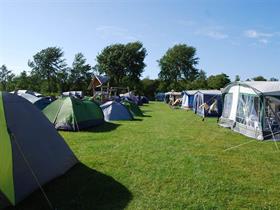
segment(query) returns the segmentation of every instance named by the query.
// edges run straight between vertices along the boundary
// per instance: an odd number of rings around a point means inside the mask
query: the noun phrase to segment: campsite
[[[88,131],[78,132],[61,132],[61,134],[81,162],[62,177],[55,180],[44,188],[51,202],[59,209],[121,209],[125,208],[132,209],[183,209],[187,208],[196,209],[206,208],[233,209],[245,208],[249,209],[260,208],[277,208],[279,204],[279,192],[280,180],[274,177],[279,177],[278,164],[280,157],[273,142],[263,142],[257,141],[218,126],[214,118],[208,119],[202,122],[200,117],[191,112],[170,109],[166,104],[159,102],[153,102],[141,108],[145,115],[136,121],[119,121],[115,123],[109,123],[104,126],[94,128]],[[49,209],[47,204],[39,189],[23,202],[19,204],[18,209]],[[225,150],[241,144],[246,144],[226,152]]]
[[[280,76],[279,72],[280,60],[279,1],[205,0],[172,1],[122,0],[106,1],[84,0],[59,1],[47,0],[0,0],[0,210],[145,210],[280,209]]]

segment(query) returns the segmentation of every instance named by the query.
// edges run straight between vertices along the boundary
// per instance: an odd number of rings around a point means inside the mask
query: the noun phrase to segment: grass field
[[[108,123],[89,132],[61,132],[63,136],[81,162],[64,176],[53,181],[44,188],[53,205],[59,210],[73,209],[81,210],[104,209],[207,209],[280,209],[280,153],[276,148],[274,142],[260,142],[243,136],[218,126],[215,119],[208,119],[204,122],[190,111],[170,109],[166,104],[154,102],[141,107],[146,116],[132,121]],[[16,209],[49,209],[39,190],[19,205]],[[242,146],[225,151],[227,148],[246,143]]]

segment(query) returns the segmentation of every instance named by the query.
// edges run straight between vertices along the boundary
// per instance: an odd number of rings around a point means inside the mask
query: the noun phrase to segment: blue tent
[[[193,109],[195,113],[203,117],[217,117],[221,116],[222,112],[222,95],[221,91],[217,90],[198,90],[194,96],[193,103]]]
[[[164,101],[165,95],[165,93],[161,92],[157,93],[155,95],[155,100],[158,101]]]
[[[144,104],[148,104],[149,103],[149,99],[145,96],[141,96],[140,98],[142,103]]]
[[[105,121],[124,120],[132,120],[133,118],[132,114],[131,113],[123,104],[113,101],[109,101],[99,106],[102,108],[104,115],[104,117]]]
[[[182,94],[183,98],[182,96],[182,108],[187,109],[193,108],[193,104],[194,96],[197,91],[198,90],[192,90],[188,91],[183,91]]]

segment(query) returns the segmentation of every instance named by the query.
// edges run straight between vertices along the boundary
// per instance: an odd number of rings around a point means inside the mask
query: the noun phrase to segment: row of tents
[[[196,114],[206,117],[210,116],[219,118],[219,125],[223,127],[229,128],[237,132],[258,140],[271,139],[275,140],[280,139],[280,82],[276,81],[249,81],[247,82],[235,82],[231,83],[221,90],[197,90],[183,91],[182,93],[172,92],[165,93],[165,99],[166,101],[171,98],[173,100],[180,98],[181,104],[181,108],[193,110]]]
[[[102,124],[106,121],[119,120],[132,120],[135,116],[138,117],[144,116],[142,112],[138,105],[138,104],[149,103],[148,99],[144,96],[140,97],[135,97],[132,93],[128,93],[120,97],[113,98],[113,101],[108,101],[105,103],[100,105],[99,102],[94,101],[91,97],[83,97],[82,91],[72,91],[64,93],[58,99],[54,99],[49,97],[45,97],[36,92],[21,90],[22,91],[11,92],[24,98],[30,102],[44,113],[47,118],[53,123],[56,129],[60,130],[77,131],[82,130]]]
[[[20,202],[37,189],[43,190],[42,186],[65,173],[79,161],[60,135],[56,130],[67,130],[76,131],[101,124],[105,121],[118,120],[131,120],[135,116],[144,116],[138,105],[130,100],[124,99],[121,103],[114,101],[109,101],[101,105],[93,101],[89,98],[81,99],[72,95],[49,101],[48,105],[44,106],[39,106],[36,102],[47,98],[31,91],[21,91],[12,93],[0,92],[0,209],[4,208],[11,205],[13,206]]]

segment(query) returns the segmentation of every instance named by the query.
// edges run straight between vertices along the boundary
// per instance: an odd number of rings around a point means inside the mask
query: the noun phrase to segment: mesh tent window
[[[259,103],[260,101],[258,96],[254,95],[244,94],[240,94],[239,97],[237,110],[236,119],[237,122],[258,130],[260,129],[259,110],[260,110]]]
[[[224,98],[224,103],[222,117],[227,118],[229,118],[231,111],[232,106],[233,94],[231,93],[227,93]]]

